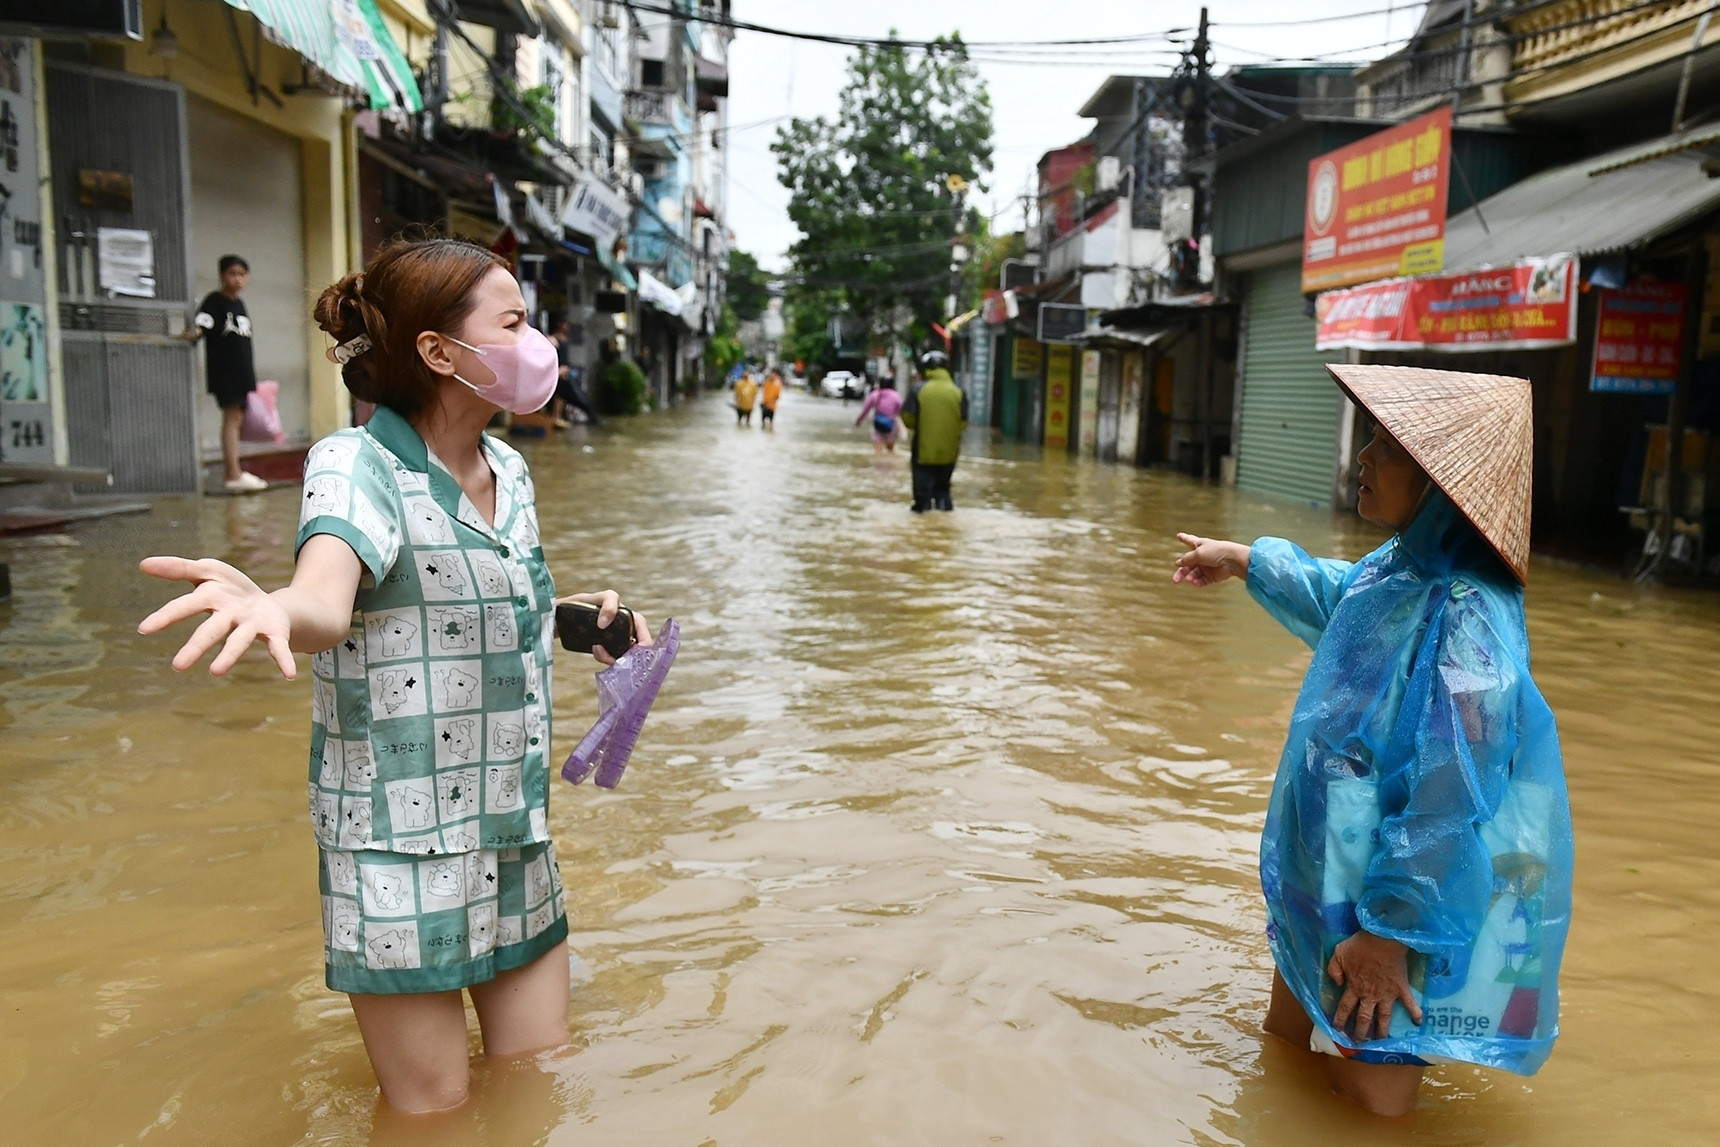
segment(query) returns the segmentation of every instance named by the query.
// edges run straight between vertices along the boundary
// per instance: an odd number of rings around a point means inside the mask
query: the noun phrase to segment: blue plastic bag
[[[1531,678],[1520,587],[1450,500],[1436,489],[1405,531],[1356,564],[1314,558],[1284,539],[1262,538],[1253,545],[1247,581],[1251,595],[1315,652],[1293,713],[1262,840],[1261,869],[1273,955],[1282,976],[1319,1029],[1341,1048],[1478,1064],[1532,1075],[1548,1057],[1557,1034],[1557,975],[1569,921],[1573,851],[1569,810],[1554,717]],[[1342,990],[1325,974],[1333,949],[1359,927],[1412,948],[1409,979],[1425,1014],[1419,1026],[1396,1004],[1388,1037],[1359,1044],[1329,1023]]]

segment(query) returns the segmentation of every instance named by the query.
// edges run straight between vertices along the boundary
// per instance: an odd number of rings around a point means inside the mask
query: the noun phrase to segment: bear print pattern
[[[473,707],[481,683],[480,678],[457,665],[431,671],[438,687],[437,705],[440,711],[452,711]]]
[[[420,781],[389,782],[387,789],[394,829],[416,832],[431,827],[436,821],[435,798],[428,783]]]
[[[409,926],[386,930],[367,942],[368,966],[374,969],[400,969],[415,968],[419,966],[419,956],[416,929]]]
[[[368,619],[369,630],[382,659],[396,659],[418,655],[418,647],[415,639],[419,628],[413,618],[401,613],[389,613]]]
[[[430,632],[432,637],[432,652],[439,654],[461,654],[479,651],[478,614],[476,608],[452,607],[433,608],[428,610]]]
[[[358,932],[360,925],[360,917],[357,905],[353,901],[331,897],[324,899],[328,906],[329,918],[327,934],[329,947],[339,951],[358,952]]]
[[[407,906],[411,890],[409,880],[398,873],[374,871],[369,874],[368,886],[374,909],[384,913],[394,913]]]
[[[318,515],[339,515],[348,508],[349,483],[342,477],[328,475],[306,482],[304,488],[304,497],[307,513]]]
[[[464,881],[461,862],[455,860],[428,863],[428,873],[424,876],[423,887],[426,900],[432,899],[456,901],[463,904]]]
[[[477,851],[406,861],[396,853],[324,851],[322,906],[326,954],[331,970],[331,981],[341,990],[410,990],[411,981],[340,982],[342,970],[391,971],[453,966],[541,935],[565,915],[551,847],[538,845],[522,849]]]

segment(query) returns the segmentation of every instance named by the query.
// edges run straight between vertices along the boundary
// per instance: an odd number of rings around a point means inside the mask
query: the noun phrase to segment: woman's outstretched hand
[[[178,557],[158,556],[144,559],[139,568],[147,575],[191,583],[196,588],[160,607],[138,626],[139,633],[152,634],[203,612],[210,615],[193,633],[171,661],[174,669],[181,672],[195,665],[216,643],[224,643],[209,667],[212,675],[224,675],[255,640],[262,639],[286,679],[296,678],[296,667],[289,645],[292,626],[288,610],[237,568],[216,559],[191,560]]]
[[[1401,1002],[1416,1025],[1422,1023],[1422,1010],[1410,987],[1407,969],[1407,948],[1401,943],[1358,930],[1336,946],[1326,972],[1344,991],[1332,1016],[1333,1025],[1341,1031],[1349,1031],[1358,1042],[1388,1036],[1394,1003]]]
[[[600,592],[575,594],[555,599],[559,602],[576,602],[599,606],[597,625],[599,629],[606,629],[616,618],[621,602],[619,595],[612,590]],[[637,610],[632,610],[636,645],[650,647],[654,641],[645,616]],[[592,651],[594,657],[606,666],[615,664],[616,659],[600,646],[595,646]]]
[[[1251,547],[1235,542],[1211,539],[1187,533],[1177,533],[1176,538],[1188,547],[1188,551],[1178,557],[1173,574],[1173,582],[1190,584],[1196,586],[1211,586],[1232,577],[1247,577]]]

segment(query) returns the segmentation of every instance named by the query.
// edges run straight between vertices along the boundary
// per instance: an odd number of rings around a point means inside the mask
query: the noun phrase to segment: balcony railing
[[[1365,99],[1358,97],[1358,102],[1367,108],[1367,114],[1377,118],[1394,118],[1416,109],[1425,102],[1450,99],[1457,76],[1458,54],[1454,45],[1435,48],[1426,55],[1416,56],[1396,69],[1374,77],[1368,84],[1368,93]]]
[[[625,94],[623,113],[627,120],[639,123],[673,123],[672,102],[674,98],[669,92],[631,91]]]
[[[1653,35],[1694,19],[1710,6],[1709,0],[1669,0],[1660,4],[1645,4],[1640,0],[1565,0],[1536,7],[1520,15],[1506,17],[1514,42],[1512,70],[1539,69],[1580,60],[1611,47],[1634,48],[1662,59],[1688,47],[1681,38],[1670,44]]]

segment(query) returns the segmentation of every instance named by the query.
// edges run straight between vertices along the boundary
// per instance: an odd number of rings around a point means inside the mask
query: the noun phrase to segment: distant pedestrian
[[[943,352],[934,350],[921,356],[919,363],[923,382],[913,390],[902,406],[901,422],[914,432],[911,444],[913,511],[919,513],[929,509],[952,510],[951,482],[968,416],[968,398],[954,383],[948,369],[948,358]]]
[[[734,404],[737,415],[737,425],[749,425],[759,389],[758,383],[749,369],[734,385]]]
[[[900,435],[900,418],[903,405],[903,398],[894,388],[894,379],[888,376],[879,381],[878,388],[868,394],[854,424],[858,428],[870,415],[871,423],[871,437],[875,453],[893,452]]]
[[[247,261],[237,254],[222,255],[218,264],[221,287],[205,297],[194,316],[194,320],[181,337],[193,343],[204,339],[206,354],[206,387],[222,411],[220,438],[223,461],[223,488],[231,493],[246,493],[267,489],[267,481],[242,469],[239,457],[240,432],[250,394],[257,388],[253,350],[253,327],[241,294],[248,282],[249,269]]]
[[[564,428],[570,424],[566,416],[568,407],[580,410],[591,424],[600,426],[602,421],[583,391],[580,379],[582,369],[572,364],[573,344],[571,340],[571,322],[563,317],[552,325],[550,340],[556,347],[558,366],[557,388],[553,406],[558,428]]]
[[[774,419],[783,388],[781,373],[773,367],[766,373],[760,397],[761,427],[774,430]]]

